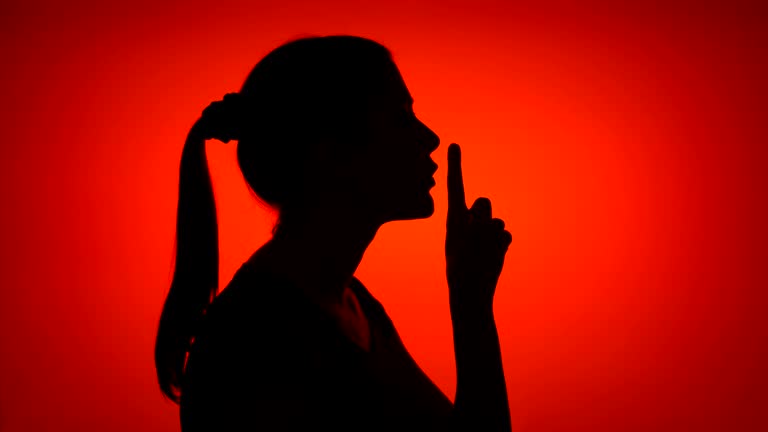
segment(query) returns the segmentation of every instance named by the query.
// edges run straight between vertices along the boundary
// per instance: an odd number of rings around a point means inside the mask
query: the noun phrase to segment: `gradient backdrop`
[[[157,320],[171,279],[179,160],[186,131],[209,102],[238,89],[251,68],[266,52],[294,37],[311,34],[351,33],[376,39],[390,48],[415,99],[416,114],[441,136],[433,218],[384,225],[356,274],[385,306],[414,358],[452,400],[456,386],[444,269],[446,144],[462,144],[467,201],[486,195],[514,237],[500,281],[495,306],[515,432],[578,431],[768,431],[768,149],[768,13],[757,4],[706,6],[699,3],[613,6],[567,2],[526,6],[511,2],[319,1],[103,2],[6,0],[0,5],[1,179],[0,426],[1,431],[179,431],[177,407],[162,398],[154,377],[153,348]],[[220,217],[221,282],[224,286],[240,264],[268,238],[274,216],[250,198],[236,164],[234,146],[212,141],[207,144]]]

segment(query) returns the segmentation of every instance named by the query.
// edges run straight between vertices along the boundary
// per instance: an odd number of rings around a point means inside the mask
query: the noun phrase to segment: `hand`
[[[244,113],[242,96],[237,93],[229,93],[224,96],[222,100],[211,102],[203,111],[201,116],[192,127],[189,134],[198,139],[217,139],[225,143],[230,141],[239,139],[242,134],[243,117]]]
[[[484,197],[478,198],[469,210],[466,206],[462,173],[460,147],[454,143],[448,147],[448,170],[447,174],[448,200],[446,239],[446,269],[451,309],[451,313],[472,314],[492,312],[492,306],[496,285],[502,269],[506,252],[512,240],[511,234],[504,229],[504,222],[500,219],[491,217],[491,201]]]

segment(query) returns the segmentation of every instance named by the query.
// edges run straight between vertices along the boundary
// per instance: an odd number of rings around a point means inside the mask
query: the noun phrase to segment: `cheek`
[[[367,201],[375,207],[389,208],[394,203],[398,202],[403,193],[401,181],[401,176],[397,169],[388,164],[380,163],[382,164],[370,165],[361,174],[358,192],[363,199]],[[385,162],[382,159],[378,162]]]
[[[382,199],[389,201],[399,198],[411,185],[407,184],[407,172],[404,159],[407,152],[402,147],[407,141],[404,137],[398,136],[391,131],[387,133],[381,133],[371,145],[358,166],[359,174],[363,191]]]

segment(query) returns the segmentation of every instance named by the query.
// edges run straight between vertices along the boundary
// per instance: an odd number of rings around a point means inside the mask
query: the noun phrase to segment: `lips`
[[[435,186],[436,184],[435,180],[433,176],[437,170],[438,168],[437,164],[433,162],[432,163],[432,168],[430,172],[430,177],[427,181],[427,182],[430,186],[430,188]]]
[[[432,161],[429,161],[430,163],[428,167],[424,169],[425,175],[422,181],[431,188],[435,186],[436,182],[433,176],[438,168],[437,164]]]

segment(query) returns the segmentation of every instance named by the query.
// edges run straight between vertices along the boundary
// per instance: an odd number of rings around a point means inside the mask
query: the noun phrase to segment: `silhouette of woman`
[[[448,148],[448,181],[449,203],[446,234],[446,270],[457,370],[457,393],[453,404],[420,369],[403,345],[384,308],[353,274],[380,226],[387,222],[431,217],[435,209],[429,192],[437,166],[429,155],[440,145],[438,136],[414,116],[410,94],[387,48],[371,40],[350,36],[324,36],[292,40],[269,53],[253,69],[239,93],[232,93],[207,107],[188,135],[181,157],[174,275],[159,323],[154,359],[162,393],[179,404],[183,432],[253,430],[402,431],[406,430],[509,431],[511,426],[499,344],[492,308],[494,292],[511,236],[500,219],[491,217],[490,200],[478,197],[471,208],[466,208],[458,144]],[[252,193],[280,212],[270,239],[239,268],[228,286],[217,296],[218,248],[216,210],[205,154],[205,140],[213,138],[226,142],[236,139],[238,163]]]

